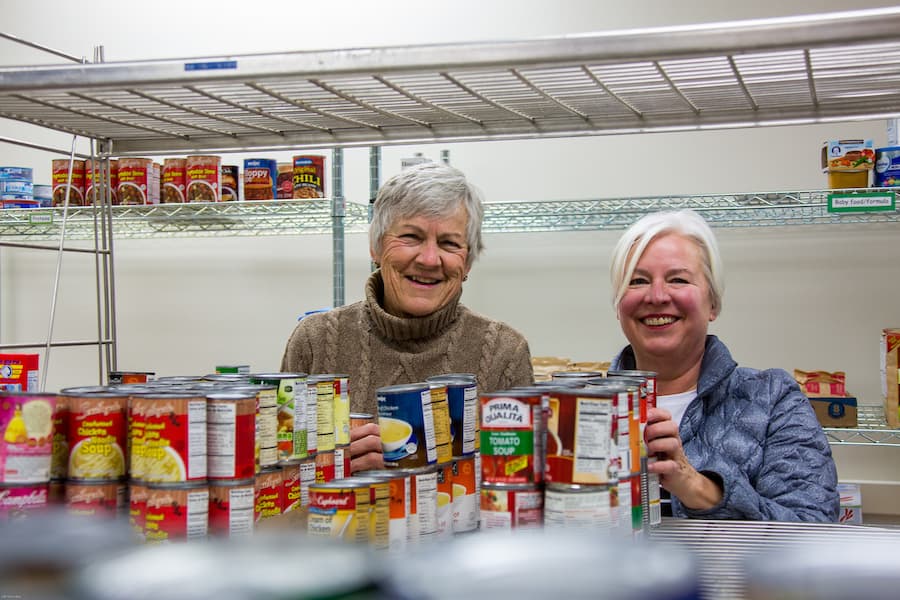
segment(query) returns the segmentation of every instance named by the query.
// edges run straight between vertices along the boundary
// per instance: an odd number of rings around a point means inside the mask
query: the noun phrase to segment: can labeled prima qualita
[[[452,461],[453,452],[451,436],[451,425],[449,412],[447,384],[440,382],[429,382],[433,421],[434,421],[435,444],[437,463],[441,465],[449,465]]]
[[[280,466],[263,468],[260,473],[256,475],[254,487],[254,518],[256,522],[282,515],[284,506],[283,487],[283,474]]]
[[[361,543],[367,543],[369,532],[371,491],[367,480],[349,479],[313,484],[310,488],[310,508],[308,522],[308,534],[312,536],[335,538]]]
[[[545,424],[544,415],[546,397],[541,389],[534,388],[501,391],[480,395],[481,417],[481,439],[482,481],[486,484],[535,484],[543,481]]]
[[[548,529],[571,528],[611,529],[614,525],[612,518],[610,486],[605,484],[597,485],[587,485],[563,483],[547,483],[544,494],[544,527]]]
[[[252,478],[255,474],[255,431],[256,393],[228,391],[206,395],[208,479],[241,479]]]
[[[316,432],[317,441],[316,452],[326,452],[335,450],[335,381],[333,375],[310,375],[308,379],[309,394],[313,393],[315,387],[316,409]]]
[[[543,491],[540,485],[534,484],[495,484],[483,483],[481,489],[480,512],[481,528],[487,530],[495,529],[502,530],[540,528],[543,523]]]
[[[205,480],[185,483],[147,483],[147,497],[144,518],[145,542],[150,543],[162,543],[180,540],[206,539],[208,533],[209,503],[209,489]]]
[[[207,474],[207,401],[201,392],[183,391],[148,391],[133,395],[131,399],[131,478],[149,482],[176,482],[205,481]]]
[[[210,482],[209,489],[209,532],[212,536],[233,538],[250,536],[253,532],[255,519],[254,514],[255,483],[254,478],[234,480],[225,480]]]
[[[278,405],[277,418],[278,423],[277,432],[278,461],[308,457],[307,444],[307,412],[306,373],[263,373],[265,374],[250,374],[250,381],[254,384],[272,385],[276,387],[276,400]]]
[[[0,483],[19,483],[44,482],[50,480],[53,457],[54,438],[53,433],[55,407],[57,403],[57,396],[52,394],[0,392],[0,431],[3,431],[3,437],[0,441]]]
[[[0,483],[0,523],[38,515],[49,506],[49,483],[46,481],[30,483]]]
[[[476,480],[476,467],[475,456],[455,457],[452,464],[452,529],[454,533],[461,533],[476,530],[479,522],[479,503],[478,488]]]
[[[389,484],[389,509],[388,548],[389,552],[399,552],[406,548],[408,541],[408,522],[410,517],[411,487],[410,475],[402,469],[383,469],[364,471],[357,474],[361,477],[381,479]]]
[[[128,506],[128,486],[124,480],[70,480],[65,482],[65,502],[67,513],[71,515],[110,519],[119,518]]]
[[[545,481],[550,482],[576,484],[605,484],[618,473],[613,464],[618,461],[618,450],[615,437],[615,392],[600,389],[572,388],[548,388],[547,444]]]
[[[67,442],[69,448],[68,477],[74,479],[117,479],[126,476],[127,458],[127,423],[128,399],[126,395],[106,388],[68,388],[60,391],[60,396],[65,396],[69,411]]]
[[[435,435],[429,383],[416,383],[383,387],[376,390],[378,411],[385,465],[392,467],[409,468],[418,468],[436,463],[437,457]]]
[[[466,456],[476,451],[476,444],[479,428],[477,417],[478,411],[478,399],[477,382],[474,375],[466,374],[449,374],[427,378],[427,381],[441,383],[446,385],[450,423],[450,432],[453,456]]]

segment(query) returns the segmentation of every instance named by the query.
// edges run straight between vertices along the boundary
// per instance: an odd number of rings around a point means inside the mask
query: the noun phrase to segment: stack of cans
[[[30,167],[16,167],[0,167],[0,207],[5,208],[30,208],[39,206],[40,202],[34,199],[33,172]]]

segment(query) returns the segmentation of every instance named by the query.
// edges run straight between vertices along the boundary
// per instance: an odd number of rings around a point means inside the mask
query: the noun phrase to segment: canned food
[[[413,468],[434,464],[437,459],[435,444],[434,422],[430,396],[430,389],[428,383],[417,383],[384,387],[376,390],[382,444],[385,464],[392,467]]]
[[[308,522],[308,534],[314,536],[335,538],[362,543],[368,540],[370,518],[369,514],[371,493],[369,480],[356,480],[350,479],[314,484],[310,486],[310,506]]]
[[[452,537],[453,529],[452,525],[453,515],[453,510],[452,503],[454,490],[453,489],[453,466],[452,462],[445,464],[440,464],[436,467],[437,473],[436,523],[437,524],[436,539],[448,539]]]
[[[251,374],[250,381],[255,384],[272,385],[276,387],[276,395],[278,407],[277,417],[278,423],[277,437],[278,455],[278,461],[288,460],[296,458],[304,458],[308,455],[307,436],[308,423],[307,412],[307,375],[303,373],[271,373],[267,374]]]
[[[255,439],[254,443],[255,471],[259,472],[260,468],[274,465],[278,463],[277,433],[278,429],[278,410],[276,386],[259,384],[242,384],[227,388],[232,392],[247,392],[255,394]]]
[[[248,201],[269,200],[275,199],[276,186],[278,174],[276,161],[271,159],[253,158],[244,160],[243,184],[244,192],[244,199]]]
[[[110,385],[126,384],[147,383],[150,378],[155,374],[154,372],[122,371],[110,371],[108,374],[108,380]]]
[[[316,437],[317,441],[316,452],[327,451],[334,451],[335,445],[335,436],[334,399],[335,386],[334,377],[330,375],[310,375],[308,379],[309,393],[313,394],[313,386],[315,387],[316,405]]]
[[[448,403],[447,384],[435,381],[429,382],[435,437],[435,446],[438,465],[445,465],[452,462],[453,451],[451,441],[451,429]]]
[[[240,200],[238,183],[240,179],[239,168],[237,165],[222,165],[220,174],[221,178],[221,201],[236,201]]]
[[[118,168],[118,160],[101,161],[95,163],[89,159],[85,163],[85,204],[89,206],[95,203],[99,205],[108,201],[112,205],[117,204]],[[110,189],[109,200],[106,194],[106,189]],[[95,175],[97,176],[95,185]]]
[[[281,468],[276,466],[263,469],[256,475],[254,493],[254,517],[257,522],[270,518],[280,516],[283,512],[284,503],[283,492],[283,477]]]
[[[472,531],[478,528],[479,516],[479,503],[478,488],[476,480],[476,465],[474,456],[454,458],[452,465],[453,470],[452,497],[452,529],[454,533],[459,533]]]
[[[616,440],[619,458],[617,467],[619,477],[626,477],[640,474],[640,452],[639,389],[638,384],[627,382],[623,380],[611,380],[607,378],[586,380],[586,388],[591,389],[600,388],[612,391],[617,394],[615,398],[616,414]]]
[[[250,366],[245,364],[220,364],[215,366],[215,372],[219,374],[235,374],[246,375],[249,379]]]
[[[545,433],[544,412],[546,397],[542,391],[535,389],[502,391],[481,395],[481,439],[482,479],[484,483],[535,484],[542,481],[545,458],[543,443]]]
[[[352,476],[351,475],[351,462],[350,447],[348,443],[347,445],[336,446],[334,451],[335,469],[335,479],[340,479]]]
[[[50,479],[53,459],[54,439],[53,430],[57,400],[56,395],[36,393],[17,393],[0,391],[0,431],[4,431],[0,445],[0,483],[20,483],[45,482]]]
[[[52,506],[65,506],[65,480],[51,479],[49,483],[48,494],[48,504]]]
[[[127,456],[127,412],[128,400],[125,395],[106,388],[67,388],[60,391],[60,396],[65,396],[69,409],[69,423],[67,441],[70,450],[67,473],[70,479],[118,479],[126,476]]]
[[[186,159],[182,158],[166,158],[163,163],[161,174],[161,188],[160,199],[162,203],[182,203],[186,202]]]
[[[479,425],[477,421],[478,403],[477,383],[474,375],[469,376],[462,374],[451,374],[428,378],[428,382],[434,382],[446,384],[450,423],[450,432],[453,456],[463,456],[471,454],[476,450],[476,441],[479,429]]]
[[[438,492],[437,475],[437,469],[434,465],[420,468],[404,470],[409,472],[411,483],[411,514],[408,531],[409,535],[408,542],[412,544],[429,541],[437,535],[437,496]]]
[[[301,508],[301,464],[310,459],[298,459],[280,463],[282,474],[282,482],[283,514]]]
[[[121,480],[70,480],[65,483],[65,503],[68,513],[72,515],[94,517],[105,519],[114,519],[120,516],[127,504],[128,492],[127,484]]]
[[[207,400],[203,395],[186,390],[182,392],[172,391],[151,391],[133,395],[131,402],[131,462],[132,478],[150,482],[170,482],[205,481],[207,475],[208,441],[207,418]]]
[[[613,464],[613,458],[618,456],[614,431],[615,419],[614,392],[597,389],[575,388],[558,388],[549,390],[549,411],[547,424],[546,481],[559,483],[602,484],[608,483],[616,474]]]
[[[543,517],[543,492],[538,484],[491,484],[484,482],[481,491],[480,516],[482,529],[500,529],[504,530],[538,528],[542,527]]]
[[[353,429],[357,428],[369,423],[374,423],[375,419],[374,415],[366,413],[350,413],[349,416],[350,428]]]
[[[401,469],[384,469],[360,472],[358,475],[365,478],[378,478],[388,482],[389,488],[389,515],[388,538],[388,549],[392,552],[398,552],[406,548],[408,536],[408,522],[411,512],[411,482],[410,475]]]
[[[316,483],[316,462],[315,458],[308,458],[300,461],[300,506],[307,509],[309,505],[309,487]]]
[[[135,535],[135,537],[141,541],[145,540],[146,509],[149,490],[143,482],[131,480],[128,487],[129,499],[129,525]]]
[[[548,483],[544,493],[544,527],[549,529],[554,528],[574,528],[611,529],[615,524],[612,518],[610,486],[606,485],[588,485],[553,483]]]
[[[52,200],[53,206],[63,206],[68,198],[69,206],[85,206],[85,160],[52,159]],[[70,161],[71,163],[71,180],[70,177]]]
[[[292,163],[277,163],[276,198],[279,199],[293,199],[293,167]]]
[[[205,156],[194,155],[186,157],[185,165],[186,179],[186,202],[218,202],[221,198],[220,168],[221,160],[219,156]]]
[[[247,537],[253,533],[254,523],[254,508],[255,486],[254,478],[249,479],[227,480],[211,482],[209,486],[209,531],[210,535],[221,537]]]
[[[324,156],[310,155],[306,156],[293,156],[293,199],[325,198]]]
[[[370,504],[367,541],[371,547],[377,550],[385,550],[389,548],[390,506],[390,482],[383,478],[358,476],[349,478],[345,481],[350,482],[360,481],[368,483],[370,492]]]
[[[334,402],[334,436],[336,445],[348,445],[350,442],[350,411],[349,388],[349,375],[343,374],[330,374],[334,381],[334,390],[333,394]]]
[[[119,205],[140,205],[153,204],[154,184],[156,188],[156,200],[160,199],[158,195],[159,179],[154,182],[154,164],[151,159],[143,158],[120,158],[118,162],[118,183],[117,194]]]
[[[45,481],[32,483],[0,483],[0,523],[16,520],[34,515],[47,508],[49,504],[49,483]]]
[[[318,452],[315,456],[316,478],[316,483],[324,483],[333,481],[335,478],[335,451],[328,452]]]
[[[209,517],[209,489],[205,480],[186,483],[148,483],[145,516],[145,542],[150,543],[161,543],[179,540],[205,539],[208,533]]]
[[[255,430],[256,394],[249,392],[223,392],[206,395],[208,474],[209,479],[241,479],[252,478],[256,472],[255,463]]]

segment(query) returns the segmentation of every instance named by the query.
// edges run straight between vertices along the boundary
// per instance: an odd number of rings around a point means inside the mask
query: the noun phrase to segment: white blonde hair
[[[721,258],[715,236],[706,221],[695,211],[688,209],[673,211],[665,211],[648,214],[641,218],[630,226],[619,239],[613,251],[610,267],[610,277],[613,293],[613,306],[617,308],[628,287],[639,259],[651,241],[664,234],[674,233],[690,239],[696,243],[701,252],[702,269],[709,288],[711,307],[715,315],[721,314],[724,291],[724,276]]]

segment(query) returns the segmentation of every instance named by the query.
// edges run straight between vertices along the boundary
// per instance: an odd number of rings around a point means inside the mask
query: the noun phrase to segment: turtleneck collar
[[[397,317],[386,312],[384,308],[384,283],[380,271],[375,271],[369,276],[365,287],[366,303],[369,315],[376,332],[383,337],[397,341],[419,340],[428,338],[439,334],[455,321],[458,315],[459,300],[462,293],[456,295],[449,303],[437,311],[424,317]]]

